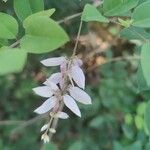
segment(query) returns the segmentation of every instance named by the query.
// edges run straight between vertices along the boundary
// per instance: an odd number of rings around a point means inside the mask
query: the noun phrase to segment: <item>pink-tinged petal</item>
[[[74,113],[78,116],[81,117],[81,113],[76,103],[72,97],[68,95],[64,95],[64,102],[67,107]]]
[[[61,65],[65,60],[66,62],[66,58],[64,57],[56,57],[52,58],[49,58],[42,61],[41,62],[43,65],[48,66],[57,66]]]
[[[72,66],[71,68],[70,75],[72,79],[73,77],[73,79],[78,86],[83,89],[85,88],[85,76],[82,70],[79,66]]]
[[[38,86],[40,87],[33,88],[33,90],[37,95],[48,98],[49,96],[50,98],[53,94],[52,90],[47,86]]]
[[[79,66],[80,68],[83,64],[82,60],[78,58],[74,58],[73,60],[73,64]]]
[[[67,113],[63,112],[58,112],[57,114],[58,118],[65,119],[69,118],[69,115]]]
[[[55,106],[56,102],[56,98],[54,97],[50,97],[52,98],[47,99],[41,106],[34,110],[35,113],[39,114],[43,114],[49,111]]]
[[[79,88],[77,87],[71,87],[69,90],[71,96],[76,100],[81,103],[86,104],[91,104],[92,103],[91,100],[90,96],[85,92]]]
[[[42,84],[44,84],[49,87],[52,91],[55,91],[59,90],[58,86],[54,83],[52,82],[48,79]]]
[[[59,73],[54,73],[47,79],[50,81],[56,84],[60,83],[62,79],[62,75],[59,71]]]
[[[67,65],[68,61],[67,60],[65,61],[60,65],[60,69],[62,74],[65,74],[67,70]]]

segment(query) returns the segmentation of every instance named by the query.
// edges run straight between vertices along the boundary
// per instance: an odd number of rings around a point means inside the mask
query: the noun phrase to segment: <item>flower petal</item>
[[[79,67],[83,65],[83,64],[82,60],[76,57],[76,58],[73,59],[73,64],[79,66]]]
[[[66,58],[64,57],[52,57],[54,58],[49,58],[42,61],[41,62],[43,65],[48,66],[57,66],[61,65],[65,60],[66,62]]]
[[[63,112],[58,112],[57,114],[58,118],[65,119],[69,118],[69,115],[67,113]]]
[[[55,91],[59,90],[58,86],[54,83],[52,82],[48,79],[42,84],[44,84],[49,87],[52,91]]]
[[[62,78],[62,75],[59,71],[58,73],[54,73],[46,80],[48,80],[56,84],[60,83]]]
[[[53,108],[55,106],[56,102],[56,98],[54,96],[48,99],[39,107],[35,110],[33,111],[38,114],[43,114],[47,112]]]
[[[40,87],[33,88],[33,90],[37,95],[48,98],[49,96],[50,98],[53,94],[53,93],[49,87],[47,86],[38,86]]]
[[[46,130],[48,128],[49,124],[44,124],[46,125],[42,126],[41,131],[42,132]]]
[[[85,87],[85,78],[84,74],[82,70],[79,66],[72,66],[71,69],[70,75],[72,79],[73,77],[73,79],[78,86],[84,89]]]
[[[73,98],[81,103],[86,104],[91,104],[91,99],[89,95],[85,92],[79,88],[77,87],[71,87],[69,90],[70,94]]]
[[[78,116],[81,117],[81,113],[76,103],[72,97],[68,95],[64,95],[64,102],[67,107],[74,113]]]

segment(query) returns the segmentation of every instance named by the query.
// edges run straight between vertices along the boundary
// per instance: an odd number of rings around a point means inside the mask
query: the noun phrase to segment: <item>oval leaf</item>
[[[21,47],[27,51],[27,52],[36,53],[44,53],[52,51],[58,48],[66,43],[69,39],[65,31],[53,20],[49,18],[41,16],[37,17],[32,17],[28,23],[29,24],[24,24],[26,35],[22,38],[21,43]]]
[[[150,86],[150,67],[149,63],[150,59],[150,44],[144,44],[141,51],[141,64],[144,76],[146,80],[148,86]]]
[[[89,4],[86,4],[83,11],[82,16],[82,20],[87,22],[90,21],[107,22],[109,22],[109,20],[103,16],[102,15],[95,7]]]
[[[104,0],[103,9],[105,15],[108,16],[117,16],[122,15],[122,14],[127,12],[131,9],[135,7],[138,3],[139,0]]]
[[[150,114],[149,116],[150,112],[150,100],[147,104],[145,111],[144,118],[144,122],[146,130],[146,131],[150,136]]]
[[[134,20],[133,23],[134,26],[141,27],[150,27],[150,12],[149,14],[150,6],[150,1],[146,1],[148,2],[145,2],[138,6],[134,11],[132,15],[132,19]]]
[[[35,1],[31,0],[14,0],[14,8],[17,15],[20,20],[22,20],[22,21],[30,15],[39,11],[45,10],[44,9],[44,4],[43,0],[33,0]]]
[[[19,49],[3,48],[1,49],[0,50],[0,75],[3,75],[9,73],[20,72],[23,68],[25,64],[27,56],[26,52],[22,51],[24,50]]]
[[[18,32],[18,24],[16,20],[16,19],[9,15],[4,13],[0,13],[0,38],[7,39],[12,39],[16,38],[16,36]]]

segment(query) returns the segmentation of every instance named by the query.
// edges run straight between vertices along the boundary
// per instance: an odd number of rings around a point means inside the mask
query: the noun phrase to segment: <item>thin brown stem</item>
[[[76,55],[76,51],[77,49],[80,36],[83,22],[82,21],[81,19],[79,26],[79,28],[77,36],[75,45],[73,51],[72,58]]]

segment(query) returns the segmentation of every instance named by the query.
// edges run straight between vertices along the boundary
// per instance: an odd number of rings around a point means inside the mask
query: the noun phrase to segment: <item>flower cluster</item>
[[[43,84],[43,86],[37,87],[33,89],[34,92],[40,96],[48,99],[40,106],[36,109],[33,111],[38,114],[43,114],[49,112],[51,118],[50,121],[41,128],[41,132],[45,131],[41,138],[45,142],[49,142],[49,139],[48,132],[54,133],[57,131],[51,127],[52,123],[52,121],[56,118],[66,119],[69,117],[67,113],[63,112],[62,111],[62,105],[64,105],[68,107],[73,113],[80,117],[81,117],[81,113],[76,103],[76,101],[88,105],[86,104],[91,104],[91,99],[89,95],[85,92],[84,93],[85,83],[85,77],[83,72],[81,68],[82,64],[82,62],[79,58],[75,57],[70,59],[70,60],[65,57],[56,57],[52,58],[49,58],[40,62],[47,67],[54,66],[60,66],[60,72],[52,74]]]

